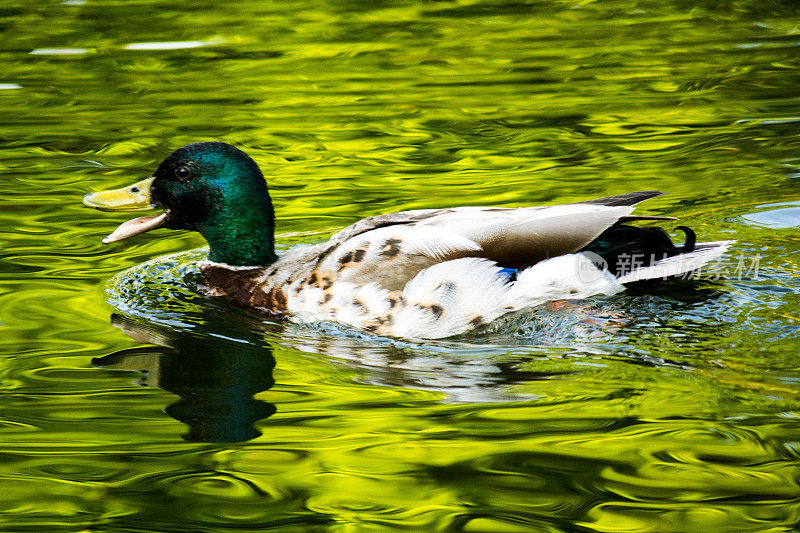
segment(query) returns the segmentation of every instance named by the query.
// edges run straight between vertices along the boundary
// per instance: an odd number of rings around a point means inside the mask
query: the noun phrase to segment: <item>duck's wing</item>
[[[596,199],[583,201],[577,203],[584,204],[595,204],[609,206],[632,206],[651,198],[665,194],[660,191],[652,190],[647,191],[640,191]]]
[[[351,238],[363,233],[386,226],[414,224],[435,217],[466,211],[480,210],[489,212],[509,209],[489,207],[463,207],[461,208],[431,209],[410,210],[367,217],[341,230],[333,235],[328,242],[328,246],[337,246]],[[664,194],[659,191],[653,190],[649,191],[641,191],[579,202],[570,205],[592,204],[606,206],[633,206],[646,200]],[[674,217],[658,217],[632,216],[625,219],[632,220],[674,220]],[[538,206],[523,208],[529,210],[537,210],[560,206]]]
[[[481,247],[481,252],[473,255],[489,259],[504,267],[525,268],[546,259],[578,251],[607,229],[632,212],[633,206],[608,206],[584,203],[553,206],[509,209],[499,208],[460,208],[453,212],[435,216],[417,223],[416,227],[452,232],[472,240]]]
[[[389,289],[398,289],[421,270],[436,263],[464,257],[479,257],[491,260],[502,266],[524,268],[545,259],[578,251],[621,218],[630,214],[634,207],[582,203],[556,206],[517,208],[471,207],[403,212],[366,219],[337,233],[327,244],[327,250],[317,269],[334,274],[337,281],[376,282]]]
[[[633,206],[646,200],[664,194],[661,191],[651,190],[649,191],[640,191],[585,201],[577,202],[579,204],[592,204],[608,206]],[[619,223],[634,221],[650,221],[677,220],[675,217],[646,215],[645,216],[633,215],[620,218]]]

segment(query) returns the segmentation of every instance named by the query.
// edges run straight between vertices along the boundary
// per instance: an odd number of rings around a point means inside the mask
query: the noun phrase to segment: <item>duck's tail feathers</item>
[[[675,255],[655,262],[648,266],[633,269],[626,273],[619,272],[618,282],[624,285],[647,280],[662,280],[687,277],[700,270],[708,263],[717,259],[727,252],[729,248],[736,241],[728,240],[694,244],[692,251]]]

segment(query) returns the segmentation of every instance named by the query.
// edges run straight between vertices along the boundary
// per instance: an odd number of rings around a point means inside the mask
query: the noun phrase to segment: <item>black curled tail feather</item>
[[[685,234],[685,243],[679,247],[674,244],[669,235],[663,228],[654,226],[646,227],[629,226],[624,224],[618,224],[602,232],[596,239],[583,248],[580,252],[593,252],[602,258],[606,263],[610,272],[616,276],[627,274],[633,269],[649,266],[658,261],[681,254],[694,251],[696,243],[696,236],[694,231],[684,225],[676,228]]]
[[[691,252],[695,250],[696,242],[696,233],[692,229],[687,226],[677,226],[675,229],[683,232],[685,236],[685,240],[684,245],[680,248],[680,253],[687,253]]]

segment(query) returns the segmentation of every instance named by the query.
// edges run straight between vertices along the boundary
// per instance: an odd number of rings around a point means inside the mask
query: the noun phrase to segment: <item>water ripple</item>
[[[252,0],[223,5],[128,3],[122,18],[113,2],[11,2],[0,9],[3,34],[0,139],[0,380],[5,392],[0,420],[0,488],[5,496],[1,524],[15,530],[228,531],[263,529],[538,531],[790,531],[800,522],[798,507],[798,250],[795,207],[798,171],[797,10],[791,2],[678,3],[616,2],[531,3],[491,2],[266,4]],[[617,297],[525,310],[463,337],[427,343],[380,338],[331,324],[291,325],[202,298],[193,288],[201,237],[164,230],[108,247],[99,242],[125,215],[87,211],[79,205],[84,192],[122,186],[147,176],[170,149],[199,140],[226,140],[248,151],[265,171],[276,204],[281,247],[314,242],[365,216],[405,209],[492,204],[513,206],[576,201],[634,190],[659,189],[669,193],[641,206],[644,213],[679,217],[705,240],[737,239],[733,255],[760,256],[759,277],[730,275],[631,290]]]

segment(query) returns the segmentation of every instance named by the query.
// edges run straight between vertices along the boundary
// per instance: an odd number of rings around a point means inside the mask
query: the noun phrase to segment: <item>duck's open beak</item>
[[[150,186],[154,178],[150,177],[130,186],[119,189],[87,194],[83,199],[84,205],[106,211],[136,211],[152,209],[153,207],[150,197]],[[136,218],[123,223],[101,241],[106,244],[114,242],[155,229],[164,225],[167,218],[167,213],[163,212],[155,215]]]

